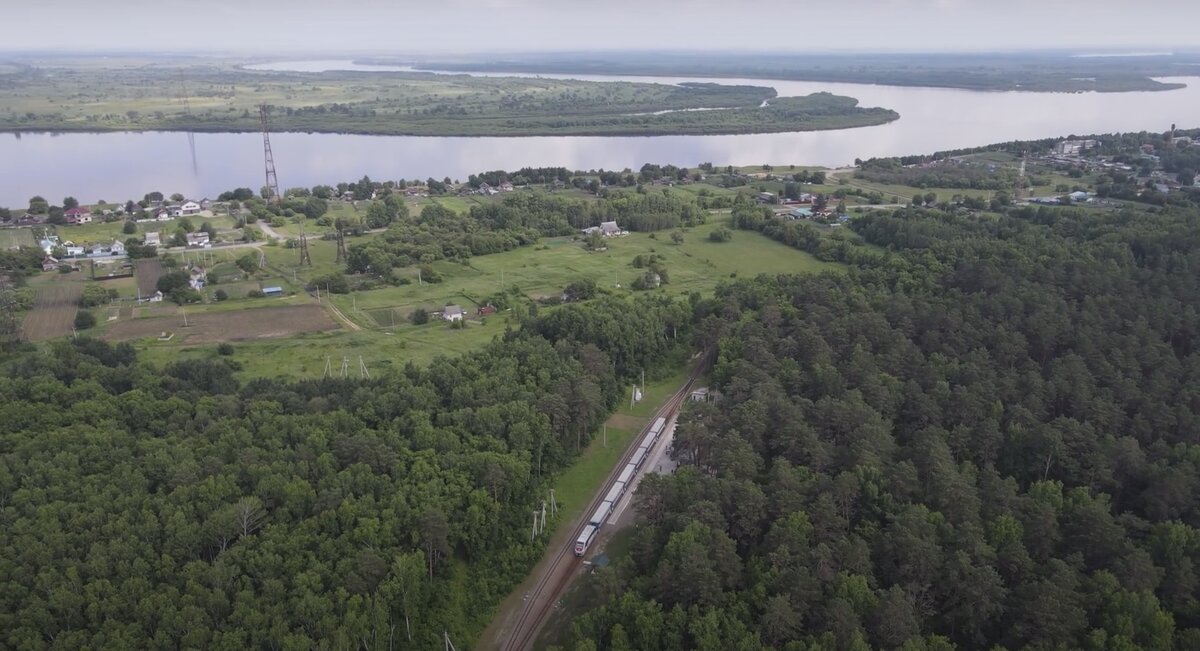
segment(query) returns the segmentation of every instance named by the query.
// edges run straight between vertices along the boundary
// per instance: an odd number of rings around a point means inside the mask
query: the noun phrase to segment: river
[[[782,97],[824,91],[858,98],[863,106],[879,106],[898,110],[901,119],[885,125],[835,131],[716,136],[593,137],[419,137],[289,133],[270,135],[281,188],[354,180],[366,174],[377,180],[430,177],[460,179],[479,171],[537,166],[562,166],[572,169],[636,169],[646,162],[694,166],[704,161],[722,165],[781,164],[844,166],[859,158],[915,154],[1015,140],[1122,131],[1166,131],[1173,123],[1194,128],[1200,109],[1200,78],[1164,78],[1190,84],[1186,88],[1164,92],[1096,93],[1026,93],[749,79],[717,79],[579,75],[557,75],[566,78],[674,83],[692,81],[773,86]],[[123,201],[154,190],[200,198],[241,186],[257,189],[264,183],[261,134],[195,134],[196,162],[195,169],[185,132],[141,133],[0,134],[0,206],[21,207],[36,193],[56,202],[68,194],[88,203],[100,200]],[[263,68],[315,71],[328,69],[407,70],[403,67],[361,66],[344,61],[312,61],[270,65]]]

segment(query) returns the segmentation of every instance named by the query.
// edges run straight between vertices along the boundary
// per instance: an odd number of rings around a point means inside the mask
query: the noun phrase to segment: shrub
[[[77,312],[74,321],[74,328],[81,330],[90,328],[96,325],[96,317],[91,311],[81,310]]]
[[[223,289],[217,289],[214,295],[215,300],[219,301],[223,301],[228,299],[228,293]]]
[[[218,354],[224,356],[229,356],[234,354],[234,349],[233,345],[227,342],[224,342],[218,345],[217,350]]]
[[[429,312],[423,308],[416,308],[409,316],[409,320],[415,325],[420,325],[428,323],[429,319]]]
[[[256,289],[254,290],[250,290],[247,294],[248,297],[253,298],[262,298],[266,295],[260,290]]]
[[[709,233],[708,239],[712,242],[721,243],[728,242],[732,239],[732,234],[730,230],[725,228],[720,228]]]

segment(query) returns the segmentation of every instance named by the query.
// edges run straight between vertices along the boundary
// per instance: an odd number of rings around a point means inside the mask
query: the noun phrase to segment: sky
[[[273,0],[0,0],[0,12],[7,26],[0,51],[42,50],[121,51],[344,53],[359,52],[422,54],[555,50],[689,49],[817,52],[1060,49],[1200,47],[1200,0],[1187,0],[789,0]]]

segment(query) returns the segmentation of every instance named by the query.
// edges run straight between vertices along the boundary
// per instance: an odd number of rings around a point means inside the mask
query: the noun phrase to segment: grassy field
[[[461,304],[470,311],[483,300],[504,288],[515,288],[532,297],[556,296],[569,282],[591,278],[608,291],[629,295],[631,282],[642,273],[631,265],[636,255],[657,254],[663,258],[670,282],[655,291],[672,295],[711,291],[718,283],[739,275],[752,276],[761,273],[796,273],[839,269],[839,265],[821,262],[809,255],[752,232],[737,231],[729,243],[714,243],[707,240],[708,233],[729,223],[727,215],[715,215],[710,223],[688,230],[682,245],[671,244],[668,233],[649,234],[637,233],[607,241],[608,251],[590,252],[569,238],[545,239],[540,245],[467,260],[467,265],[446,261],[435,262],[433,267],[445,279],[439,284],[413,284],[333,297],[340,309],[365,326],[372,327],[377,321],[370,312],[386,308],[397,309],[405,314],[418,307],[438,310],[448,304]],[[415,279],[415,271],[399,270]],[[314,264],[318,258],[314,247]]]
[[[438,355],[453,355],[482,346],[515,324],[506,312],[468,321],[466,329],[456,331],[440,320],[418,326],[408,323],[407,315],[418,306],[438,311],[447,304],[460,304],[473,315],[476,302],[499,290],[501,281],[532,297],[556,295],[571,281],[591,277],[608,290],[628,294],[628,284],[640,273],[630,265],[634,255],[656,252],[664,257],[671,282],[655,291],[675,295],[698,291],[704,293],[734,275],[810,272],[841,269],[752,232],[737,231],[730,243],[709,243],[706,234],[728,222],[726,215],[719,215],[710,223],[687,231],[683,245],[670,244],[666,234],[636,234],[612,240],[607,252],[589,253],[571,239],[548,240],[539,246],[470,259],[468,266],[445,261],[433,265],[446,279],[440,284],[414,284],[332,296],[333,303],[361,328],[236,343],[233,359],[241,365],[245,376],[320,377],[328,357],[337,373],[344,357],[350,360],[350,374],[358,374],[360,356],[371,373],[402,366],[410,361],[424,365]],[[224,287],[232,299],[187,307],[189,314],[233,311],[263,306],[263,299],[236,298],[254,287],[277,283],[295,295],[282,299],[264,299],[291,305],[316,302],[303,289],[306,280],[341,268],[332,241],[315,241],[310,245],[313,267],[297,267],[298,251],[281,247],[263,247],[270,268],[253,278],[206,287],[207,294]],[[179,342],[142,341],[138,345],[155,362],[216,355],[215,346],[186,346]],[[637,409],[659,399],[652,393]],[[413,274],[412,270],[400,269],[400,274]],[[646,416],[635,409],[633,416]]]

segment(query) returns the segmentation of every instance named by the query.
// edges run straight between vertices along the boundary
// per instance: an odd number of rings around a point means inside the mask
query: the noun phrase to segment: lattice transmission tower
[[[262,128],[264,147],[266,194],[265,198],[268,204],[277,203],[281,200],[272,150],[269,138],[269,110],[267,104],[260,104],[260,117]]]

